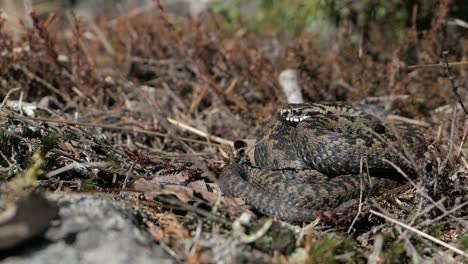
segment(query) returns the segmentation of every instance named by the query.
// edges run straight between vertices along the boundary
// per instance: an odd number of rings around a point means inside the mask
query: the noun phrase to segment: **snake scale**
[[[382,190],[398,186],[402,181],[392,164],[410,174],[414,173],[412,162],[421,160],[427,148],[423,133],[417,128],[407,123],[385,121],[385,117],[379,112],[364,106],[351,106],[340,103],[305,103],[286,105],[263,127],[258,135],[254,151],[255,166],[248,163],[232,161],[224,167],[220,174],[219,185],[224,194],[231,197],[242,197],[248,204],[261,213],[291,222],[308,222],[314,220],[313,211],[328,208],[335,208],[346,201],[360,197],[361,190],[365,196]]]

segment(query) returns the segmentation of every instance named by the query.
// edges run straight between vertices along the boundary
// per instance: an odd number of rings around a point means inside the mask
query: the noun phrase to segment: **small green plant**
[[[21,193],[32,188],[36,187],[38,183],[37,178],[44,173],[42,168],[44,161],[39,153],[35,153],[32,157],[32,164],[22,173],[14,177],[9,183],[9,188],[12,192],[17,193]]]
[[[82,179],[81,188],[83,190],[90,190],[95,189],[97,185],[95,181],[92,179],[88,178],[83,180]]]
[[[408,263],[409,259],[406,254],[404,247],[403,242],[391,242],[391,244],[384,250],[383,251],[383,258],[386,262],[387,263]]]
[[[106,155],[105,159],[106,161],[111,163],[116,166],[120,164],[120,160],[121,158],[117,155],[113,153],[110,153]]]
[[[464,234],[466,235],[461,235],[458,240],[458,243],[457,244],[459,245],[460,249],[465,251],[468,250],[468,234]]]
[[[58,143],[58,137],[56,133],[53,133],[49,132],[51,133],[46,133],[46,134],[42,136],[42,153],[46,153],[56,147]]]
[[[338,262],[336,256],[342,255],[349,254],[353,255],[353,261],[359,261],[359,256],[356,256],[357,252],[354,248],[354,241],[350,238],[334,234],[328,234],[321,238],[310,243],[310,249],[308,259],[308,263],[334,263]]]
[[[433,223],[435,224],[431,225],[430,234],[431,235],[437,238],[441,237],[444,233],[443,226],[437,223]]]

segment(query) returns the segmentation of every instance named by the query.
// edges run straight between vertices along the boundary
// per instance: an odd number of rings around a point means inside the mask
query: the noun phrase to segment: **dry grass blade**
[[[210,141],[214,141],[221,144],[233,147],[234,146],[234,142],[230,140],[228,140],[215,136],[209,135],[209,134],[197,129],[190,126],[174,119],[168,117],[168,121],[172,124],[178,127],[191,132],[198,135],[206,138]]]
[[[400,116],[396,115],[389,115],[385,117],[388,118],[390,120],[400,121],[403,122],[418,126],[425,127],[431,127],[431,125],[430,123],[418,120],[416,120]]]
[[[438,63],[437,64],[433,64],[417,65],[413,65],[407,66],[404,68],[409,69],[426,68],[435,68],[446,67]],[[447,65],[452,66],[468,66],[468,61],[463,61],[459,62],[447,62]]]

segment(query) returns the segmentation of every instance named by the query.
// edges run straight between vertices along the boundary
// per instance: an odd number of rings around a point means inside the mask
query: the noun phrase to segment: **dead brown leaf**
[[[189,237],[189,232],[185,228],[185,227],[180,224],[175,215],[171,213],[164,216],[160,221],[164,227],[163,228],[164,233],[165,235],[175,239],[184,239]]]
[[[208,202],[208,203],[213,204],[217,201],[218,197],[218,195],[208,190],[207,187],[206,182],[203,180],[197,180],[199,181],[191,182],[189,185],[195,192],[200,194],[202,198]]]
[[[232,216],[238,216],[242,213],[249,210],[249,207],[242,198],[231,198],[225,197],[223,200],[223,204],[226,208],[225,209],[228,214]]]
[[[194,194],[192,189],[184,186],[170,185],[162,185],[154,184],[144,179],[140,178],[134,182],[134,188],[139,191],[144,192],[146,196],[153,198],[153,199],[161,195],[173,195],[177,197],[181,202],[186,203],[192,200]]]
[[[163,229],[156,225],[152,224],[151,223],[148,227],[148,231],[151,235],[156,241],[161,241],[165,239],[166,238],[164,233]]]

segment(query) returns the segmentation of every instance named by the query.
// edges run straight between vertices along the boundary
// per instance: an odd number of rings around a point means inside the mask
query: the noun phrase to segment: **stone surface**
[[[14,251],[2,252],[0,262],[10,264],[31,263],[35,264],[64,263],[70,264],[87,263],[113,264],[126,263],[174,263],[173,259],[145,233],[144,227],[138,220],[135,213],[123,203],[109,198],[87,195],[72,195],[64,194],[48,196],[50,199],[57,202],[59,207],[59,217],[51,223],[51,227],[46,231],[42,238],[33,241]]]

